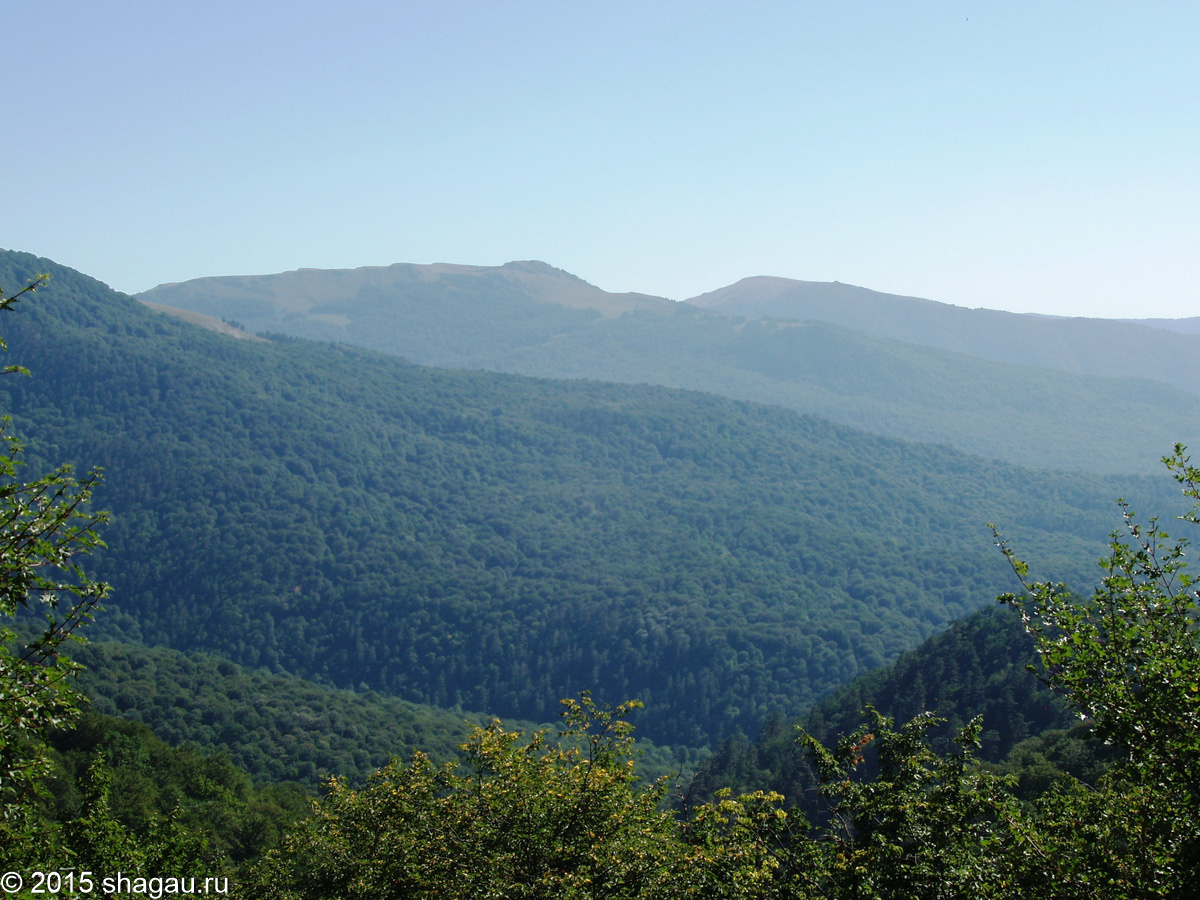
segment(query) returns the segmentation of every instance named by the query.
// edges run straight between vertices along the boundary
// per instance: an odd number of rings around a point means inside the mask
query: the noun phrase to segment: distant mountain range
[[[1161,318],[1133,319],[1123,319],[1119,321],[1135,324],[1139,324],[1148,327],[1188,334],[1195,334],[1200,335],[1200,317],[1176,318],[1175,319]]]
[[[1200,447],[1200,337],[1116,321],[1052,318],[963,308],[840,285],[755,277],[681,304],[642,294],[611,294],[544,263],[528,260],[497,267],[397,265],[349,270],[302,270],[274,275],[205,278],[153,288],[138,299],[239,323],[247,330],[355,344],[424,364],[564,378],[584,378],[682,387],[782,406],[890,436],[945,444],[986,457],[1071,471],[1145,473],[1177,440]]]
[[[692,391],[421,367],[371,351],[293,339],[233,340],[149,309],[70,269],[24,254],[0,254],[0,285],[23,284],[36,272],[51,272],[51,285],[4,318],[8,363],[27,365],[34,377],[0,379],[0,404],[29,443],[33,472],[60,460],[106,468],[99,502],[114,513],[95,570],[116,587],[97,629],[122,639],[218,654],[235,662],[343,688],[371,689],[414,701],[542,721],[553,719],[560,698],[588,688],[610,703],[638,696],[654,713],[641,732],[663,742],[699,747],[734,729],[753,731],[770,709],[799,710],[843,681],[890,659],[1013,585],[984,523],[999,521],[1043,572],[1077,583],[1089,577],[1111,524],[1114,497],[1127,496],[1142,509],[1170,509],[1168,479],[1074,475],[1017,468],[943,448],[884,438],[785,410]],[[677,304],[664,315],[728,327],[733,320]],[[479,309],[450,279],[437,297]],[[856,334],[843,329],[786,326],[783,333]],[[636,337],[640,310],[620,335]],[[600,313],[558,305],[560,315]],[[759,328],[743,321],[734,335]]]
[[[686,301],[694,305],[732,315],[795,321],[821,321],[844,325],[872,335],[1004,362],[1094,375],[1149,378],[1200,394],[1200,338],[1186,333],[1188,320],[1113,320],[1032,315],[987,309],[972,309],[924,299],[882,293],[846,284],[811,282],[769,277],[754,277]]]

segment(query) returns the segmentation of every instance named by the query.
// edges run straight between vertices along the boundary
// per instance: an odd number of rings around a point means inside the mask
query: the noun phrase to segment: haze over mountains
[[[700,746],[735,727],[751,733],[770,708],[800,709],[841,682],[892,657],[1012,585],[984,524],[998,521],[1056,577],[1087,579],[1109,529],[1116,495],[1164,508],[1164,479],[1057,474],[995,463],[937,446],[903,443],[783,410],[689,391],[428,368],[344,345],[229,339],[160,314],[68,269],[25,254],[4,254],[0,284],[24,283],[34,272],[51,271],[53,285],[4,322],[12,363],[28,365],[35,377],[5,381],[3,403],[39,458],[106,467],[102,503],[114,512],[100,572],[118,587],[101,626],[128,640],[217,653],[237,662],[350,688],[366,687],[416,701],[542,720],[553,716],[559,698],[588,688],[613,701],[639,696],[655,711],[643,732],[664,741]],[[717,314],[636,296],[619,299],[636,310],[606,318],[591,308],[551,306],[560,321],[627,322],[626,336],[656,316],[729,325]],[[453,287],[480,274],[436,273],[437,296],[469,326],[478,299]],[[532,308],[520,281],[493,270],[482,274],[509,282],[514,307]],[[544,318],[513,319],[510,334],[545,328]]]
[[[887,294],[847,284],[811,282],[769,277],[753,277],[688,300],[691,304],[733,315],[800,321],[825,321],[858,329],[871,335],[960,352],[989,359],[1072,372],[1119,377],[1140,377],[1168,383],[1197,394],[1200,390],[1200,340],[1182,332],[1188,320],[1171,320],[1180,324],[1168,328],[1163,320],[1147,320],[1147,325],[1129,321],[1028,315],[988,309],[973,309],[918,298]]]
[[[1158,318],[1134,319],[1126,319],[1122,321],[1154,328],[1188,334],[1200,334],[1200,316],[1174,319]]]
[[[396,265],[352,270],[302,270],[274,275],[206,278],[154,288],[139,299],[238,322],[248,330],[354,344],[428,365],[476,368],[560,378],[582,378],[683,387],[787,407],[890,436],[945,444],[986,457],[1071,471],[1146,473],[1176,440],[1200,445],[1200,337],[1112,321],[1048,318],[957,307],[845,286],[756,277],[683,303],[638,294],[609,294],[543,262],[520,262],[498,267]]]

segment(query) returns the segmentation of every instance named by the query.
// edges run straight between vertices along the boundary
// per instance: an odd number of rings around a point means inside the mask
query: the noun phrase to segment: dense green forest
[[[248,669],[214,655],[107,641],[92,641],[73,654],[86,668],[79,681],[94,712],[142,724],[171,745],[188,744],[206,752],[220,752],[257,783],[295,782],[314,792],[331,776],[338,776],[357,786],[394,756],[408,758],[419,750],[438,764],[459,758],[459,747],[473,728],[489,721],[484,714],[414,704],[385,694],[334,689],[295,677]],[[639,739],[639,772],[651,780],[669,772],[694,771],[701,754],[688,748],[667,748]],[[539,724],[508,719],[507,727],[533,732]]]
[[[774,790],[814,815],[818,808],[818,777],[804,749],[795,742],[797,728],[829,745],[858,728],[870,707],[899,722],[907,722],[928,711],[944,721],[927,735],[934,749],[944,752],[951,748],[951,737],[977,716],[982,716],[978,758],[999,764],[1025,739],[1068,727],[1077,721],[1070,707],[1027,669],[1039,666],[1034,643],[1011,608],[990,607],[959,621],[888,665],[860,677],[832,692],[804,714],[790,720],[778,715],[768,718],[754,742],[741,735],[730,736],[703,764],[693,787],[696,798],[706,799],[725,787],[738,793],[758,789]]]
[[[483,717],[419,706],[393,697],[332,689],[299,679],[245,668],[211,655],[95,640],[74,654],[87,668],[80,681],[96,712],[142,723],[171,745],[190,743],[208,751],[219,750],[254,779],[263,782],[296,781],[315,791],[330,775],[340,775],[358,784],[396,755],[408,756],[418,748],[440,763],[454,758],[471,725],[485,724]]]
[[[902,724],[872,709],[865,722],[830,746],[805,731],[796,739],[810,761],[821,808],[815,827],[779,793],[761,790],[686,807],[682,817],[660,811],[667,785],[631,790],[624,708],[608,714],[584,697],[568,706],[567,725],[590,738],[586,753],[527,743],[498,727],[478,731],[467,746],[468,771],[436,770],[420,757],[388,767],[361,791],[335,790],[258,873],[267,875],[250,892],[273,897],[371,896],[388,889],[420,896],[478,896],[493,890],[527,896],[853,898],[1029,897],[1080,898],[1188,897],[1194,895],[1200,860],[1197,766],[1200,760],[1200,650],[1195,619],[1200,595],[1186,570],[1186,541],[1172,540],[1154,519],[1142,523],[1124,506],[1124,524],[1102,562],[1103,577],[1089,597],[1071,595],[1062,584],[1029,581],[1027,566],[1002,543],[1021,590],[999,598],[1020,613],[1020,633],[1011,614],[978,616],[846,695],[859,697],[892,686],[903,705],[932,700],[919,683],[923,672],[947,678],[957,666],[990,665],[998,675],[965,674],[947,708],[976,699],[996,710],[1036,709],[1037,691],[1012,689],[1014,665],[1035,652],[1045,684],[1084,721],[1071,732],[1051,732],[1015,746],[1001,768],[981,764],[984,722],[977,716],[954,730],[949,750],[931,734],[941,720],[925,710]],[[1178,446],[1167,462],[1195,504],[1182,518],[1200,526],[1200,473]],[[1043,722],[1061,716],[1046,699]]]
[[[95,579],[92,563],[122,559],[100,542],[113,528],[91,502],[99,477],[36,464],[32,479],[23,478],[24,446],[6,430],[0,474],[0,887],[10,896],[141,894],[155,898],[203,893],[285,899],[390,896],[850,898],[987,897],[1117,898],[1190,896],[1200,872],[1200,649],[1196,627],[1199,593],[1186,570],[1187,545],[1120,503],[1122,530],[1112,538],[1092,595],[1073,595],[1063,583],[1035,582],[1006,539],[995,538],[1016,590],[999,598],[1021,615],[990,611],[966,619],[886,669],[849,685],[809,714],[796,740],[809,762],[818,806],[811,819],[780,793],[760,789],[701,802],[669,775],[650,784],[640,776],[628,718],[642,703],[598,704],[587,690],[563,701],[562,729],[514,732],[495,721],[470,733],[459,757],[438,765],[419,749],[397,757],[358,787],[335,777],[315,803],[297,783],[258,784],[226,756],[163,743],[143,725],[81,711],[77,663],[62,653],[103,611],[110,586]],[[205,656],[98,645],[92,647],[93,678],[117,708],[158,710],[156,725],[179,736],[208,727],[243,750],[256,738],[293,740],[279,718],[301,719],[333,695]],[[755,747],[739,749],[749,766],[713,762],[707,776],[771,780],[792,764],[778,738],[787,728],[774,716]],[[321,765],[371,764],[344,744],[320,742],[290,751],[309,780]],[[153,337],[157,322],[124,324],[84,305],[68,310],[74,322],[93,316],[136,370],[137,353],[111,336]],[[1200,526],[1200,473],[1178,444],[1166,463],[1194,506],[1180,518]],[[352,739],[373,713],[349,715],[333,701],[330,713],[310,731]],[[880,698],[913,718],[903,723],[868,706],[857,726],[851,707]],[[60,337],[96,381],[96,346]],[[435,733],[439,722],[409,718],[394,737]],[[1057,699],[1017,675],[1029,658]],[[249,718],[238,708],[281,698],[272,714]],[[973,711],[979,707],[1008,721],[990,732]],[[93,393],[62,425],[104,406]],[[1064,483],[1023,472],[1029,492]],[[48,414],[36,392],[16,390],[10,396]],[[1042,730],[1064,722],[1067,708],[1083,722],[1069,731]],[[289,775],[250,753],[249,760],[275,779]],[[195,502],[181,513],[200,521],[209,508]],[[1030,509],[1001,496],[1001,507],[1030,515]],[[863,439],[826,427],[826,439]],[[680,458],[712,460],[694,445]],[[195,349],[182,339],[172,346],[182,356]],[[796,419],[793,431],[823,426]],[[751,424],[756,410],[736,407]],[[946,541],[950,554],[970,552]]]
[[[169,746],[142,724],[86,712],[78,721],[49,735],[51,768],[40,804],[44,822],[65,827],[68,832],[97,829],[98,822],[83,823],[96,813],[101,796],[111,821],[130,845],[155,840],[164,826],[172,829],[175,846],[184,845],[214,868],[248,864],[281,844],[284,831],[309,814],[314,792],[306,786],[280,782],[257,784],[225,755],[201,752],[195,745]],[[99,835],[78,835],[81,844]]]
[[[240,322],[251,332],[274,332],[365,347],[428,365],[478,368],[529,375],[665,385],[780,406],[893,437],[944,444],[992,459],[1077,472],[1150,473],[1164,450],[1179,439],[1200,447],[1200,400],[1196,388],[1193,338],[1114,323],[1082,328],[1017,316],[1022,328],[989,319],[979,331],[999,347],[1015,347],[1004,362],[986,358],[974,337],[953,348],[922,346],[911,333],[872,332],[861,322],[872,316],[885,324],[891,316],[866,312],[847,327],[845,318],[804,323],[735,318],[690,305],[637,295],[607,293],[544,263],[522,262],[496,267],[399,265],[351,270],[304,270],[276,275],[207,278],[151,289],[139,297]],[[1069,373],[1010,361],[1028,345],[1027,362],[1057,356]],[[936,315],[929,323],[930,340],[953,331]]]
[[[174,321],[48,260],[6,253],[1,283],[18,283],[42,268],[53,273],[52,286],[5,323],[12,360],[35,373],[0,385],[0,399],[36,459],[104,466],[102,502],[113,514],[95,570],[118,586],[100,627],[112,637],[220,654],[234,662],[421,702],[537,721],[553,719],[558,699],[589,688],[608,703],[637,696],[653,711],[641,733],[665,743],[699,747],[737,729],[751,734],[771,711],[797,712],[834,687],[897,656],[957,617],[983,606],[1012,580],[983,523],[998,521],[1045,565],[1073,580],[1085,577],[1102,544],[1115,495],[1162,500],[1162,480],[1085,478],[1020,469],[933,447],[883,439],[775,408],[665,389],[428,369],[344,346],[236,341]]]

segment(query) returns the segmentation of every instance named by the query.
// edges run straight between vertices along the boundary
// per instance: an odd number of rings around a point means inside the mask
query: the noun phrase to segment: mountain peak
[[[600,290],[590,283],[568,271],[551,265],[541,260],[525,260],[521,261],[510,261],[499,267],[500,271],[522,279],[531,278],[541,280],[550,279],[579,288],[585,287],[594,290]]]
[[[567,276],[579,280],[576,276],[562,269],[553,266],[541,260],[524,260],[520,261],[511,261],[504,264],[501,268],[508,271],[531,274]]]

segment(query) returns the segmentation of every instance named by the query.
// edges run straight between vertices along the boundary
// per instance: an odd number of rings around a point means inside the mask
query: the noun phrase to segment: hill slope
[[[251,670],[214,655],[96,640],[74,654],[87,668],[81,681],[95,712],[141,723],[172,745],[191,744],[225,754],[258,783],[299,782],[316,791],[332,774],[359,785],[395,756],[408,760],[419,750],[438,763],[456,759],[472,726],[487,724],[486,715],[420,705],[372,692],[338,690],[293,677]],[[683,768],[694,768],[694,755],[685,749],[659,748],[643,740],[639,769],[647,779]],[[506,728],[529,732],[539,727],[534,723],[506,720]]]
[[[237,662],[418,701],[540,721],[554,719],[559,698],[590,688],[609,703],[639,696],[652,711],[643,733],[655,740],[697,747],[734,728],[754,729],[770,709],[801,709],[844,680],[881,664],[1012,584],[983,524],[996,520],[1038,561],[1077,578],[1099,554],[1118,494],[1168,509],[1166,483],[1070,477],[994,464],[943,449],[882,439],[781,410],[687,392],[428,369],[347,347],[238,341],[170,319],[48,260],[7,253],[0,260],[0,283],[18,283],[34,271],[53,271],[53,286],[4,322],[12,362],[31,366],[35,377],[3,380],[1,401],[42,461],[66,459],[107,468],[101,502],[115,513],[99,572],[118,587],[105,621],[125,638],[221,654]]]
[[[981,456],[1070,471],[1146,473],[1176,440],[1200,444],[1200,397],[1179,388],[1132,378],[1104,378],[1015,365],[870,335],[838,325],[736,319],[689,305],[636,295],[610,295],[544,263],[511,263],[503,267],[409,266],[333,271],[304,270],[269,276],[210,278],[156,288],[139,296],[143,299],[241,322],[248,330],[346,342],[428,365],[465,367],[561,378],[588,378],[696,389],[744,400],[771,403],[901,439],[940,442]],[[1134,328],[1139,332],[1187,341],[1187,337]],[[1123,374],[1142,374],[1137,366],[1123,369]]]
[[[1115,377],[1137,376],[1157,381],[1200,394],[1200,337],[1125,321],[1028,315],[988,309],[972,309],[923,299],[882,293],[842,283],[821,283],[769,277],[752,277],[686,301],[690,304],[732,315],[800,321],[822,321],[855,328],[868,334],[1000,361],[1077,373]]]
[[[999,763],[1024,739],[1071,725],[1076,719],[1067,705],[1026,670],[1039,661],[1032,642],[1021,628],[1019,616],[1009,608],[991,607],[959,621],[889,665],[840,687],[804,715],[790,721],[778,715],[769,718],[755,742],[733,736],[702,766],[695,783],[696,798],[708,797],[719,788],[774,790],[810,810],[817,810],[816,781],[804,750],[796,744],[797,726],[831,747],[838,738],[851,734],[867,720],[866,707],[871,706],[901,724],[928,710],[948,721],[930,734],[941,752],[950,749],[950,736],[978,714],[984,719],[980,758]]]
[[[1158,318],[1123,320],[1133,323],[1153,328],[1188,334],[1200,335],[1200,317],[1189,317],[1172,319]]]

